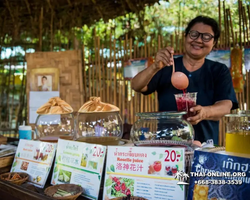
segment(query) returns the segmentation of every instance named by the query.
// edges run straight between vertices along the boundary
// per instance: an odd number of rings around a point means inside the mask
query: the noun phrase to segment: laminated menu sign
[[[188,194],[188,200],[245,200],[250,199],[250,158],[240,157],[235,155],[228,155],[225,151],[217,152],[195,151],[193,163],[192,168],[190,174],[190,182]]]
[[[51,184],[55,185],[56,184],[66,184],[68,183],[80,185],[83,187],[83,196],[88,198],[97,200],[99,193],[102,174],[106,150],[106,146],[97,145],[74,141],[65,140],[59,139],[58,142],[58,146],[57,151],[54,168],[52,177]]]
[[[11,172],[24,172],[28,174],[29,174],[29,182],[38,187],[43,188],[47,180],[54,158],[57,145],[56,143],[52,143],[37,141],[28,140],[20,139],[16,152],[14,160],[12,165]]]
[[[172,148],[150,147],[127,147],[109,146],[108,149],[106,164],[106,172],[105,176],[103,200],[107,200],[119,197],[125,197],[129,195],[138,197],[142,197],[151,200],[161,199],[164,200],[184,200],[184,185],[177,185],[178,181],[176,178],[177,173],[184,170],[184,162],[185,148]]]

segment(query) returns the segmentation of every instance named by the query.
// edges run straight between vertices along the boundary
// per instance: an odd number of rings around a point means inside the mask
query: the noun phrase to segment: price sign
[[[177,184],[179,180],[176,180],[175,177],[178,171],[185,171],[184,162],[184,156],[185,148],[164,148],[126,147],[113,147],[109,146],[107,158],[104,195],[102,196],[110,199],[122,196],[125,194],[130,194],[133,196],[138,196],[143,197],[149,200],[162,199],[162,200],[173,199],[184,200],[184,189]]]
[[[103,154],[104,152],[102,148],[98,146],[95,146],[94,149],[93,157],[103,157]]]
[[[169,161],[174,162],[179,162],[180,160],[181,155],[178,151],[178,153],[176,153],[176,150],[170,150],[172,151],[166,150],[165,151],[166,155],[167,153],[165,160],[165,162],[171,162]]]
[[[51,182],[53,185],[58,184],[70,183],[80,185],[84,188],[83,196],[84,196],[90,199],[98,199],[98,197],[100,186],[104,161],[105,157],[106,147],[104,146],[74,141],[64,140],[59,139],[58,144],[56,159]]]

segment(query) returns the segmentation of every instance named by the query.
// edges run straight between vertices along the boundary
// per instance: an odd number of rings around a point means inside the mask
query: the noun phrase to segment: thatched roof
[[[105,21],[130,12],[138,12],[143,9],[147,5],[152,5],[160,0],[0,0],[0,24],[1,28],[0,33],[2,35],[6,33],[17,37],[22,32],[32,33],[32,35],[37,35],[41,34],[41,30],[47,28],[55,30],[58,29],[69,29],[72,27],[80,27],[84,25],[91,25],[102,18]]]

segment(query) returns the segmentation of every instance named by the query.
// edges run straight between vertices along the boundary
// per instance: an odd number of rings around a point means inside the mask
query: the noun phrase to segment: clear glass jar
[[[73,140],[75,136],[75,124],[73,112],[68,114],[52,114],[38,115],[35,125],[35,131],[38,139],[42,141],[49,142],[57,142],[58,138],[65,139]]]
[[[250,143],[250,110],[246,110],[248,111],[240,111],[236,114],[230,114],[225,116],[227,121],[226,124],[226,143],[225,148],[226,146],[226,151],[231,152],[237,153],[250,154],[250,147],[249,149]]]
[[[77,132],[76,136],[76,140],[78,141],[97,144],[108,145],[118,145],[121,138],[122,138],[123,132],[123,123],[119,113],[119,111],[113,111],[111,112],[95,112],[77,113],[76,128]]]
[[[183,119],[183,115],[187,112],[151,112],[147,113],[136,113],[139,118],[132,127],[130,137],[136,146],[186,146],[191,147],[194,137],[194,131],[192,126],[190,123]]]

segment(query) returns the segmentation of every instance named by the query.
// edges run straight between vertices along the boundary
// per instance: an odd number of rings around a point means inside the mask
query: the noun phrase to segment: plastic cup
[[[186,118],[196,115],[194,114],[196,113],[190,112],[190,108],[194,107],[196,104],[197,96],[197,92],[192,92],[194,93],[175,94],[175,97],[177,106],[177,110],[180,111],[186,111],[187,113],[187,115],[183,117]]]

